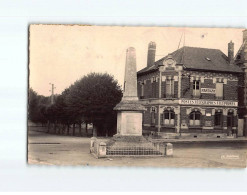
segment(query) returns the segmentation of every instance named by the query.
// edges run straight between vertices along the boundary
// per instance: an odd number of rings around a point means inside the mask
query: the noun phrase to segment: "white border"
[[[0,1],[0,51],[1,77],[0,87],[1,91],[0,138],[0,190],[7,191],[130,191],[236,191],[246,191],[247,175],[247,170],[203,169],[149,168],[135,167],[131,168],[121,167],[64,167],[30,166],[26,164],[26,117],[27,85],[28,25],[32,23],[109,25],[154,26],[180,26],[203,27],[232,27],[247,28],[247,15],[246,11],[247,1],[241,0],[221,0],[217,1],[213,0],[201,1],[196,0],[176,1],[149,1],[145,0],[105,1],[47,0],[24,0],[20,1]]]

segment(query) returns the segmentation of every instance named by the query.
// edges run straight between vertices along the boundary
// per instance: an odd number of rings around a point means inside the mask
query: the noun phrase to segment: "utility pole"
[[[51,104],[54,104],[54,90],[56,87],[55,88],[53,83],[49,83],[51,86],[51,90],[49,90],[51,93]]]

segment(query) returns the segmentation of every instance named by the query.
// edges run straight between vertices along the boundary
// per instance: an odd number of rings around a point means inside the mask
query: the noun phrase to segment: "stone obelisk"
[[[127,49],[126,54],[125,74],[124,81],[124,90],[122,99],[120,103],[115,106],[114,110],[117,110],[117,136],[142,136],[142,113],[145,109],[146,110],[144,106],[142,106],[138,98],[137,93],[137,85],[136,62],[136,55],[135,48],[131,47]]]

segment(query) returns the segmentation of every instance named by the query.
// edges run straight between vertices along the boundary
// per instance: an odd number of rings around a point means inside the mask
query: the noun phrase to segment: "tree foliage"
[[[58,123],[64,125],[68,125],[68,129],[71,124],[79,124],[79,126],[82,122],[89,123],[93,123],[93,125],[97,127],[98,131],[98,135],[103,135],[108,134],[112,135],[115,131],[116,121],[116,113],[113,109],[117,103],[119,103],[122,97],[122,93],[121,89],[116,80],[110,75],[106,73],[90,73],[74,83],[73,85],[63,91],[62,94],[58,95],[55,100],[55,104],[51,105],[48,97],[40,96],[30,88],[29,95],[29,119],[34,122],[50,122],[56,124]]]

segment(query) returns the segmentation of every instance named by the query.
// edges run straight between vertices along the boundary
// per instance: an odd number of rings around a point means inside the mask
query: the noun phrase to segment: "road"
[[[69,165],[92,166],[135,166],[166,167],[209,167],[232,168],[246,168],[246,162],[247,142],[226,143],[226,142],[218,143],[220,142],[196,143],[174,143],[174,157],[120,157],[97,159],[89,153],[90,138],[82,137],[76,137],[70,136],[49,134],[41,132],[33,131],[29,128],[28,137],[28,162],[31,164],[58,165]]]

